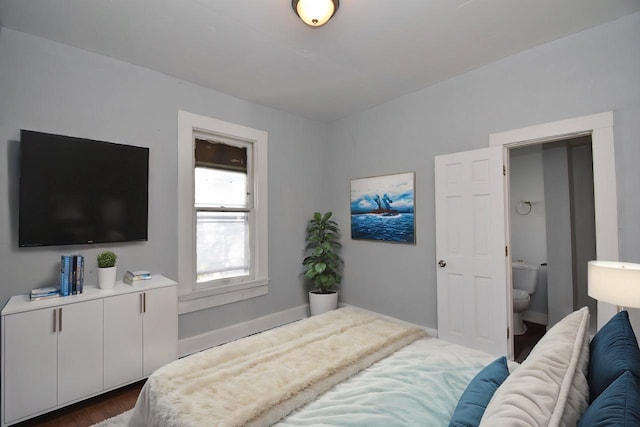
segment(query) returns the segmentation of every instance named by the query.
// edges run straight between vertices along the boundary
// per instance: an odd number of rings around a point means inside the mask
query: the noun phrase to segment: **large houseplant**
[[[114,288],[116,279],[116,265],[117,255],[111,251],[103,251],[97,255],[98,285],[100,289],[109,289]]]
[[[306,256],[303,261],[305,277],[313,281],[315,289],[309,293],[311,316],[337,308],[337,287],[341,281],[344,262],[339,253],[341,247],[340,238],[340,231],[337,224],[332,218],[332,212],[323,213],[315,212],[307,227],[306,234]]]

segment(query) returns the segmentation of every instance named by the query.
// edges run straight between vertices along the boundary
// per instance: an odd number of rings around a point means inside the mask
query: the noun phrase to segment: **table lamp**
[[[625,307],[634,308],[640,308],[640,264],[612,261],[588,261],[588,295],[597,300],[617,305],[618,313]]]

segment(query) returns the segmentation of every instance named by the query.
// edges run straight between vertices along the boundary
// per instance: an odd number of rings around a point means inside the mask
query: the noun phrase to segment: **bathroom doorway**
[[[569,313],[585,305],[589,307],[591,315],[590,333],[595,333],[597,322],[597,302],[587,295],[587,262],[596,258],[595,209],[593,186],[593,160],[591,134],[509,149],[510,172],[509,176],[511,245],[512,260],[537,266],[539,270],[537,286],[523,319],[533,327],[527,329],[536,337],[516,337],[515,343],[526,341],[528,345],[540,338],[541,324],[548,329]]]
[[[505,176],[509,176],[511,172],[509,162],[509,150],[530,145],[534,145],[590,135],[593,160],[593,189],[596,224],[596,244],[597,260],[618,260],[618,221],[617,202],[613,112],[604,112],[595,114],[545,123],[489,134],[489,146],[502,146],[505,163]],[[597,327],[601,328],[616,312],[616,306],[598,300],[597,305],[597,314],[592,313],[592,317],[597,318]],[[509,191],[509,179],[505,179],[505,230],[507,234],[508,249],[511,245],[511,220],[509,212],[512,208]],[[511,264],[507,263],[506,268],[508,303],[512,307],[511,282]],[[509,348],[514,349],[513,335],[509,334]],[[508,316],[507,322],[512,326],[512,316]],[[507,255],[511,260],[511,251]]]

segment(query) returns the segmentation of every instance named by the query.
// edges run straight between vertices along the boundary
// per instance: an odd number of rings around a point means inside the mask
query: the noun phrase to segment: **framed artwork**
[[[415,172],[403,173],[356,179],[351,180],[350,210],[351,214],[351,238],[358,240],[369,240],[410,244],[415,244],[415,218],[414,205],[415,183]]]

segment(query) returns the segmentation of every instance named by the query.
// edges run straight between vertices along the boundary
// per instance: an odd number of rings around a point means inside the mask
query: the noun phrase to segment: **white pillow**
[[[589,349],[587,332],[589,321],[589,309],[585,307],[570,314],[550,329],[534,348],[526,360],[505,381],[496,391],[488,405],[479,426],[500,426],[504,425],[529,427],[536,426],[574,426],[588,405],[588,395],[587,370]]]

